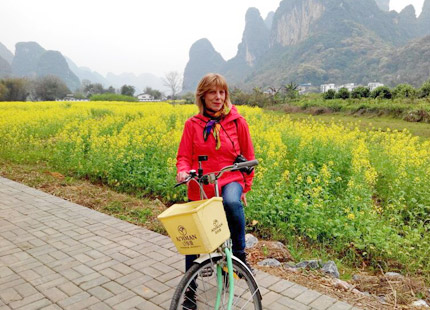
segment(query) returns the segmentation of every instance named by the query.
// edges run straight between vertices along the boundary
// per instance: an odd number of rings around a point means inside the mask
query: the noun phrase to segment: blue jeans
[[[222,195],[224,208],[226,215],[231,236],[232,241],[233,255],[237,256],[238,255],[245,253],[245,219],[243,207],[241,200],[241,197],[243,190],[242,186],[238,182],[233,182],[225,185],[222,189]],[[186,271],[191,267],[193,262],[197,257],[197,255],[186,255],[185,264],[185,269]]]

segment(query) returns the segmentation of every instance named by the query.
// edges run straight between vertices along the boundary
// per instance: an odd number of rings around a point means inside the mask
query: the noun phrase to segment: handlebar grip
[[[254,159],[256,160],[252,160],[244,162],[234,164],[237,168],[252,167],[258,165],[258,160]]]
[[[174,188],[175,188],[183,184],[185,184],[189,182],[191,178],[191,176],[189,176],[183,181],[175,184]]]
[[[179,186],[186,183],[186,182],[183,181],[183,182],[176,183],[174,186],[174,188],[178,187]]]

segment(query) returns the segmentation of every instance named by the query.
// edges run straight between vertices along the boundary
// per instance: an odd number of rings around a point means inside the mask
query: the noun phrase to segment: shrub
[[[348,89],[343,87],[344,88],[340,88],[337,93],[336,92],[335,98],[340,99],[346,99],[350,98],[350,93]]]
[[[370,96],[373,98],[387,99],[391,99],[392,97],[391,89],[385,86],[381,86],[376,88],[371,92]]]
[[[4,101],[7,97],[9,91],[7,87],[1,82],[3,81],[0,81],[0,101]]]
[[[331,89],[328,90],[328,91],[323,94],[323,98],[327,100],[329,100],[334,99],[336,94],[335,90]]]
[[[417,93],[415,88],[408,84],[398,84],[393,90],[393,94],[392,94],[394,98],[415,98],[416,94]]]
[[[230,92],[230,96],[232,103],[234,103],[236,105],[246,105],[249,101],[251,96],[243,92],[240,88],[234,87]]]
[[[430,97],[430,80],[429,80],[425,82],[424,82],[421,87],[419,91],[419,97],[422,98],[426,97]]]
[[[188,92],[183,95],[182,95],[181,99],[183,99],[185,104],[193,104],[195,101],[195,96],[193,92]]]
[[[357,86],[351,93],[351,98],[359,99],[362,98],[368,98],[370,95],[370,89],[367,87],[361,86]]]
[[[104,94],[98,94],[90,96],[90,101],[119,101],[134,102],[138,101],[137,98],[130,96],[123,95],[117,94],[106,93]]]
[[[29,89],[29,80],[22,78],[9,78],[1,80],[2,88],[1,94],[2,98],[0,98],[3,101],[25,101],[28,95]]]

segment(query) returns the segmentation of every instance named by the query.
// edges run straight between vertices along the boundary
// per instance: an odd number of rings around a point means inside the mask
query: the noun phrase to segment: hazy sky
[[[104,75],[108,72],[116,73],[131,72],[138,74],[147,72],[161,76],[170,71],[183,71],[188,60],[188,53],[191,45],[200,38],[208,38],[219,53],[227,60],[235,56],[245,26],[245,13],[249,7],[256,7],[264,18],[278,7],[280,0],[219,0],[215,1],[201,0],[128,0],[117,1],[109,0],[76,0],[72,1],[46,0],[2,0],[0,16],[0,41],[14,54],[16,42],[36,41],[47,50],[57,50],[74,61],[79,66],[85,66]],[[390,9],[399,10],[412,3],[419,15],[424,0],[391,0]]]

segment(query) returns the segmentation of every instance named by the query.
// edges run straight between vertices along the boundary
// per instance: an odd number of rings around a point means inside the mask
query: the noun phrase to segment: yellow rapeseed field
[[[250,206],[246,208],[247,218],[258,224],[254,227],[260,234],[281,240],[305,240],[313,245],[329,246],[334,252],[355,262],[365,261],[375,263],[382,261],[398,263],[412,271],[429,270],[430,226],[430,141],[421,142],[406,131],[362,131],[334,123],[327,125],[310,119],[294,122],[286,115],[240,105],[239,111],[248,120],[259,164],[257,168],[253,190],[248,196]],[[173,105],[165,103],[79,102],[0,102],[0,159],[31,163],[42,160],[64,174],[101,181],[119,190],[162,196],[167,201],[183,200],[185,191],[174,189],[175,157],[185,120],[197,112],[197,107],[189,105]]]

